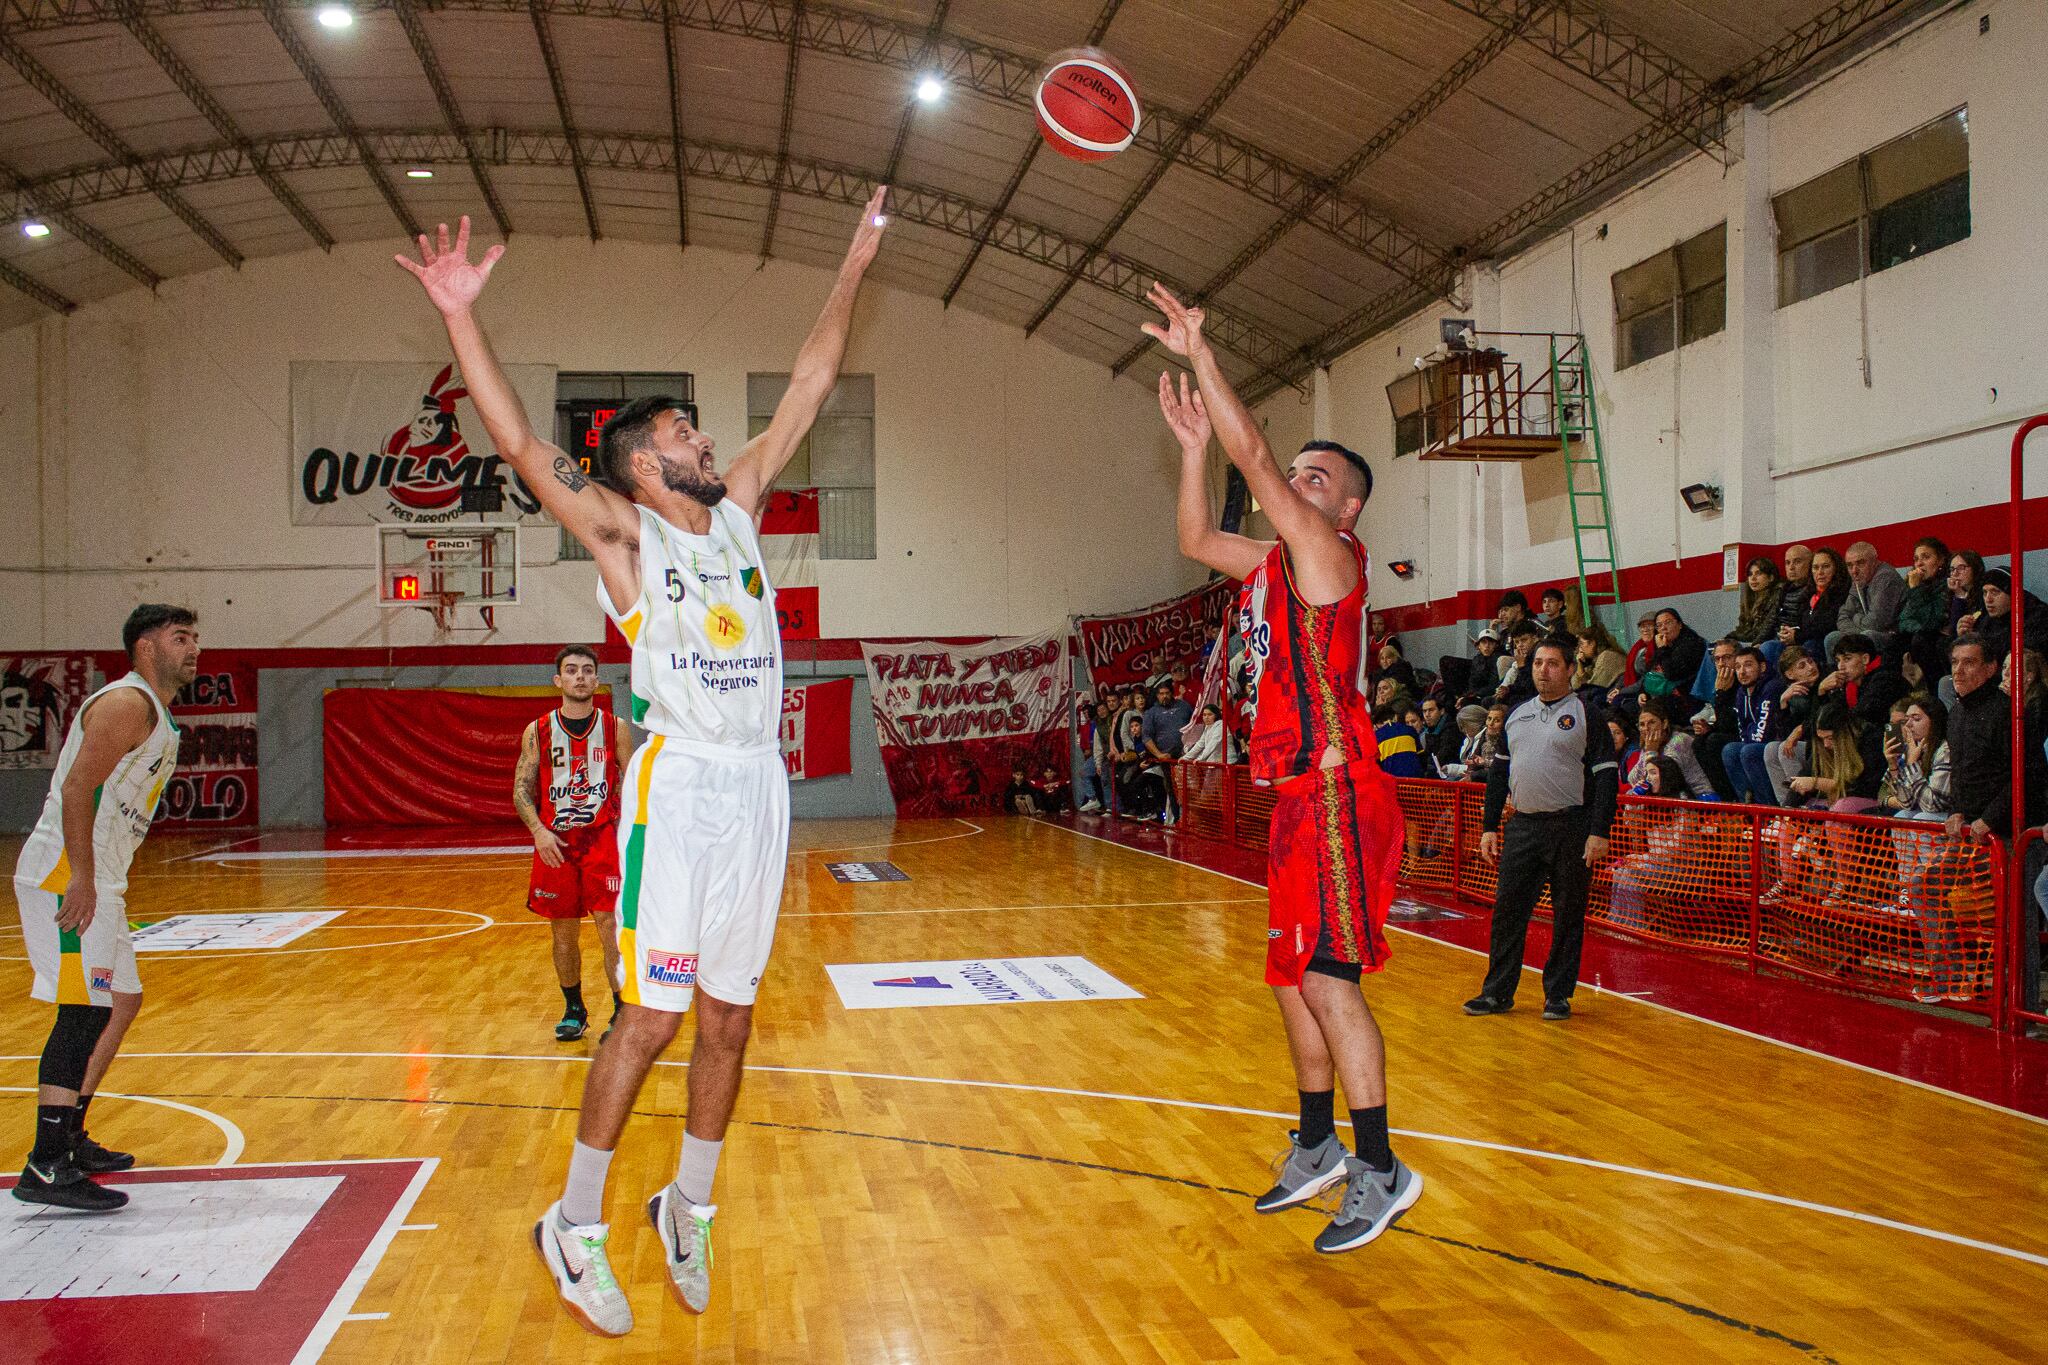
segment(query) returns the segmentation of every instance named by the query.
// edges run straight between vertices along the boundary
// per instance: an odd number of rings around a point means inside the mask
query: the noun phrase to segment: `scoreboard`
[[[568,423],[568,454],[577,460],[584,473],[595,478],[602,428],[625,404],[625,400],[609,399],[573,399],[565,401]],[[694,427],[698,421],[698,410],[694,401],[684,401],[678,404]]]

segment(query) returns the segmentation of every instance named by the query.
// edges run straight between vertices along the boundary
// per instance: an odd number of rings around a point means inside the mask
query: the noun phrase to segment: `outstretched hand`
[[[1206,450],[1213,431],[1199,388],[1190,384],[1187,374],[1180,375],[1178,394],[1170,374],[1162,372],[1159,383],[1159,403],[1166,421],[1184,451],[1198,452]]]
[[[405,254],[394,255],[395,261],[419,279],[436,308],[445,316],[452,317],[467,311],[480,294],[494,266],[504,253],[503,244],[492,246],[477,263],[471,264],[468,259],[470,220],[466,214],[460,219],[456,238],[451,249],[448,227],[444,222],[437,227],[438,247],[423,233],[417,238],[422,258],[417,262]]]
[[[848,251],[844,268],[859,274],[864,272],[876,257],[887,222],[884,207],[889,185],[878,186],[863,210],[862,218]]]
[[[1148,293],[1148,299],[1166,318],[1165,325],[1147,323],[1142,325],[1141,330],[1176,355],[1191,357],[1207,350],[1207,344],[1201,334],[1206,315],[1201,307],[1184,305],[1162,284],[1155,281]]]

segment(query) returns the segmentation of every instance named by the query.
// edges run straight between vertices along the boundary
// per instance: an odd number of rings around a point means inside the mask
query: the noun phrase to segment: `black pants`
[[[1511,1002],[1515,997],[1530,918],[1547,883],[1551,892],[1553,911],[1552,943],[1543,974],[1545,1001],[1569,1001],[1574,991],[1580,964],[1590,872],[1584,861],[1585,844],[1590,832],[1589,812],[1582,806],[1551,813],[1514,815],[1505,828],[1491,931],[1489,966],[1482,994],[1497,1001]]]

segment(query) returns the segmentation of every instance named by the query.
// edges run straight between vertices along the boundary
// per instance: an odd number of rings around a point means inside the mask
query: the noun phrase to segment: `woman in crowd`
[[[1984,605],[1982,591],[1985,568],[1983,557],[1973,550],[1955,550],[1950,557],[1947,578],[1946,622],[1939,631],[1944,675],[1947,648],[1962,631],[1961,624],[1965,618],[1974,618],[1982,613]]]
[[[1792,796],[1805,799],[1800,804],[1847,814],[1866,813],[1874,808],[1884,768],[1881,737],[1870,732],[1844,704],[1830,701],[1813,719],[1813,739],[1809,746],[1806,770],[1788,784]]]
[[[1618,770],[1624,777],[1633,771],[1641,753],[1633,731],[1622,718],[1612,712],[1606,712],[1605,722],[1609,729],[1618,764]]]
[[[1597,619],[1574,628],[1572,632],[1577,639],[1576,660],[1573,681],[1574,690],[1590,689],[1601,695],[1621,684],[1627,667],[1626,657],[1605,627]]]
[[[1225,761],[1225,731],[1220,708],[1212,703],[1202,706],[1199,718],[1202,727],[1184,750],[1182,761],[1190,763],[1221,763]]]
[[[1767,663],[1773,662],[1780,645],[1777,636],[1778,614],[1784,587],[1776,562],[1766,556],[1758,556],[1749,561],[1739,599],[1737,624],[1729,636],[1743,644],[1759,645],[1764,651]]]
[[[1778,805],[1791,805],[1790,780],[1804,770],[1807,748],[1806,730],[1815,706],[1815,691],[1822,674],[1814,657],[1797,645],[1787,645],[1781,653],[1777,670],[1784,684],[1778,695],[1767,729],[1763,758],[1765,773]]]
[[[1412,695],[1420,692],[1414,667],[1405,658],[1405,650],[1398,637],[1390,636],[1381,641],[1377,653],[1377,677],[1382,680],[1391,678],[1405,691]]]
[[[1934,697],[1924,692],[1906,696],[1894,711],[1895,725],[1884,737],[1885,776],[1880,791],[1880,811],[1903,820],[1944,821],[1951,810],[1951,757],[1946,741],[1946,711]]]
[[[1695,754],[1693,735],[1675,728],[1669,704],[1662,698],[1646,698],[1640,706],[1637,729],[1642,752],[1627,776],[1630,792],[1639,795],[1650,794],[1651,772],[1658,758],[1667,758],[1677,765],[1688,789],[1700,799],[1713,800],[1711,785]]]
[[[1487,726],[1487,710],[1475,703],[1462,706],[1456,711],[1454,722],[1462,737],[1452,761],[1440,763],[1440,769],[1444,777],[1451,780],[1464,780],[1474,776],[1471,772],[1471,763],[1480,750]]]
[[[1947,545],[1937,537],[1927,536],[1916,542],[1912,563],[1905,576],[1907,586],[1897,620],[1895,649],[1903,663],[1911,663],[1921,673],[1920,685],[1928,686],[1945,671],[1939,644],[1941,629],[1948,622],[1946,572],[1952,557]]]
[[[1818,659],[1826,658],[1824,645],[1828,636],[1837,631],[1840,609],[1848,594],[1849,581],[1844,560],[1838,551],[1826,546],[1813,550],[1810,586],[1795,633],[1797,642]],[[1781,628],[1780,639],[1785,637]]]

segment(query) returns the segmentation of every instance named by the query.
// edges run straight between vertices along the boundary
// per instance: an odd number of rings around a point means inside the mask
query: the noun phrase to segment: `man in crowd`
[[[1540,602],[1540,613],[1536,619],[1544,634],[1555,634],[1565,630],[1567,623],[1565,613],[1565,593],[1559,588],[1551,587],[1542,592]]]
[[[1424,724],[1422,734],[1423,746],[1430,761],[1424,764],[1430,775],[1437,775],[1444,765],[1457,762],[1462,738],[1455,719],[1438,697],[1424,697],[1420,707]]]
[[[1469,686],[1471,694],[1482,699],[1489,699],[1500,682],[1504,665],[1502,655],[1504,632],[1490,624],[1475,637]]]
[[[1845,555],[1850,582],[1848,594],[1838,613],[1836,634],[1829,637],[1826,646],[1831,658],[1838,645],[1840,636],[1854,633],[1868,636],[1879,649],[1889,648],[1906,590],[1905,581],[1896,568],[1880,559],[1874,547],[1867,540],[1851,544]]]
[[[1525,618],[1512,627],[1510,662],[1502,669],[1502,682],[1493,695],[1494,700],[1513,708],[1537,693],[1530,671],[1532,655],[1537,643],[1544,638],[1545,632],[1534,620]]]
[[[1154,689],[1154,704],[1143,713],[1142,733],[1147,755],[1158,768],[1167,788],[1166,821],[1171,823],[1178,819],[1178,807],[1173,797],[1170,765],[1182,756],[1184,745],[1182,732],[1193,718],[1193,707],[1177,695],[1171,678]]]
[[[1787,549],[1784,556],[1784,576],[1776,624],[1778,641],[1789,645],[1797,642],[1808,602],[1813,593],[1811,570],[1813,554],[1811,548],[1803,544],[1794,544]]]
[[[1738,647],[1731,666],[1729,685],[1717,691],[1714,724],[1710,735],[1696,742],[1696,752],[1716,789],[1727,800],[1744,800],[1763,805],[1777,804],[1762,763],[1762,748],[1767,739],[1771,712],[1778,689],[1760,649],[1751,644]]]
[[[1711,706],[1702,708],[1693,718],[1694,753],[1716,794],[1725,800],[1735,800],[1732,776],[1723,765],[1722,751],[1737,738],[1736,704],[1741,690],[1738,674],[1741,645],[1731,638],[1716,642],[1713,648],[1713,673],[1709,687]]]
[[[1910,690],[1896,662],[1882,655],[1871,637],[1860,633],[1842,634],[1834,643],[1835,669],[1819,682],[1815,693],[1822,704],[1836,693],[1864,726],[1880,731],[1888,722],[1892,706]]]

